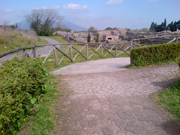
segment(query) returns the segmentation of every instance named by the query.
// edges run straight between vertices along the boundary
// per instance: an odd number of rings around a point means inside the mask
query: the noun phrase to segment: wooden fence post
[[[179,40],[177,36],[176,38],[176,42],[179,42]]]
[[[103,47],[101,43],[101,55],[103,58]]]
[[[54,56],[55,56],[56,65],[58,65],[58,61],[57,56],[55,45],[53,45]]]
[[[86,57],[88,60],[88,42],[86,45]]]
[[[33,58],[36,58],[36,46],[34,46],[33,51]]]
[[[23,58],[26,57],[27,57],[27,50],[25,48],[23,51]]]
[[[73,59],[72,52],[72,46],[71,44],[69,49],[70,53],[70,58]]]
[[[117,43],[115,46],[115,55],[117,58]]]

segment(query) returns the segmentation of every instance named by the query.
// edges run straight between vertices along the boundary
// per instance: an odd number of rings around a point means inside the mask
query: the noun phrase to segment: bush
[[[42,66],[42,61],[38,59],[27,58],[23,59],[22,59],[15,58],[10,61],[6,61],[0,69],[0,130],[2,134],[16,134],[19,129],[20,131],[21,125],[21,123],[27,119],[24,118],[28,115],[32,115],[35,111],[35,107],[38,107],[37,103],[41,100],[41,98],[46,92],[46,87],[49,81],[48,76],[49,76],[45,69]]]
[[[166,60],[171,60],[176,58],[180,52],[180,42],[178,43],[171,43],[167,44],[155,45],[143,47],[136,48],[132,49],[131,54],[131,60],[132,65],[137,66],[141,66],[153,64],[158,64],[156,63],[162,62]],[[142,61],[139,61],[140,60]]]

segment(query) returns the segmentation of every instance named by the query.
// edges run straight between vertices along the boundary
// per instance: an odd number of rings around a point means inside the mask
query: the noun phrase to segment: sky
[[[165,17],[168,25],[171,21],[176,21],[180,20],[180,0],[0,0],[0,24],[2,24],[6,21],[10,24],[14,24],[19,22],[25,19],[24,16],[29,13],[32,9],[45,8],[51,8],[56,10],[66,20],[86,28],[93,26],[99,30],[102,30],[108,27],[115,27],[124,29],[125,28],[136,29],[149,28],[152,22],[155,22],[159,24],[164,21]]]

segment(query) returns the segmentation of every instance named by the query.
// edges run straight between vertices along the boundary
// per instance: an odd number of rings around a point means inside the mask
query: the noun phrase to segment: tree
[[[58,24],[60,25],[63,19],[64,18],[60,15],[59,14],[56,10],[52,9],[33,9],[30,14],[25,15],[25,18],[31,29],[35,30],[38,35],[43,34],[47,35],[48,34],[53,33],[51,32],[50,32],[55,25],[57,26]]]
[[[88,33],[87,42],[90,42],[90,40],[91,36],[90,38],[90,33]]]
[[[95,30],[95,29],[92,25],[90,28],[89,26],[88,32],[94,32]]]
[[[167,26],[166,17],[164,20],[164,30],[167,30]]]
[[[96,42],[99,42],[99,32],[97,35]]]
[[[112,30],[112,28],[110,27],[108,27],[104,30]]]

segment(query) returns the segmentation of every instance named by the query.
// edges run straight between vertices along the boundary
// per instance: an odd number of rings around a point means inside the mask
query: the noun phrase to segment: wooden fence
[[[23,50],[23,57],[29,57],[36,58],[37,56],[36,52],[36,48],[40,47],[51,46],[53,46],[52,47],[46,56],[43,62],[44,63],[45,63],[47,59],[51,54],[51,52],[54,52],[55,60],[57,65],[58,65],[63,61],[64,57],[66,57],[71,61],[73,62],[77,57],[79,55],[81,55],[84,59],[88,59],[92,57],[95,54],[102,58],[108,56],[106,55],[110,54],[114,57],[116,57],[120,55],[124,52],[125,53],[129,56],[132,49],[138,47],[142,46],[146,46],[148,45],[136,43],[138,41],[146,39],[144,38],[140,39],[132,39],[128,45],[118,44],[114,44],[96,43],[73,43],[55,44],[36,45],[29,47],[23,47],[8,51],[4,53],[0,54],[0,58],[1,58],[12,53],[17,52]],[[167,42],[170,43],[176,41],[176,42],[180,41],[178,37],[174,37],[171,41]],[[64,46],[68,46],[66,49],[66,51],[61,50],[63,49],[58,48],[59,45]],[[60,61],[58,61],[58,57],[57,52],[62,54],[63,55],[60,59]],[[79,50],[74,46],[76,45],[80,45],[83,47]],[[29,49],[32,49],[31,54],[28,54],[27,50]],[[87,54],[83,54],[82,51],[85,47],[86,53]],[[89,54],[89,49],[93,51],[93,53],[91,54]],[[73,56],[73,51],[75,51],[77,52],[75,56]],[[103,55],[103,50],[104,50],[108,51],[104,54]],[[112,54],[112,49],[115,52],[113,53]],[[67,53],[69,50],[69,56]],[[119,49],[121,52],[118,53]],[[100,51],[98,53],[98,50],[102,50]]]

